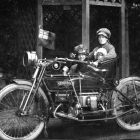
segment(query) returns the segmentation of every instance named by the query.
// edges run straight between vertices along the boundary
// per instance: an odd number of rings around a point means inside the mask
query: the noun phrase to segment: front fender
[[[21,84],[25,85],[32,86],[32,85],[31,81],[30,81],[23,79],[14,79],[13,82],[17,84]]]
[[[116,87],[117,91],[118,90],[128,81],[132,81],[132,80],[136,81],[140,81],[140,77],[135,76],[131,76],[129,77],[120,79],[119,82],[119,83]]]
[[[32,82],[24,79],[14,79],[13,82],[17,84],[24,85],[32,86]],[[41,87],[39,87],[38,90],[38,92],[42,95],[45,100],[46,103],[49,104],[48,99],[45,93]]]

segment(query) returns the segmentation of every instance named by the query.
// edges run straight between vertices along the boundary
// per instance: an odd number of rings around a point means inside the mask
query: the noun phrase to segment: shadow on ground
[[[42,134],[36,139],[39,140],[140,140],[140,131],[131,132],[123,130],[120,126],[117,125],[115,121],[102,122],[99,124],[83,124],[85,125],[70,122],[64,123],[61,120],[57,119],[54,119],[50,120],[48,128],[49,137],[48,138],[44,138]]]

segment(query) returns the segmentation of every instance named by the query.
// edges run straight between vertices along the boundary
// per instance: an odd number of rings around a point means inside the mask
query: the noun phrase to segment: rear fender
[[[116,88],[117,90],[121,90],[120,89],[122,86],[124,84],[128,81],[132,81],[132,80],[136,81],[140,81],[140,77],[134,76],[129,77],[120,79],[119,83]]]

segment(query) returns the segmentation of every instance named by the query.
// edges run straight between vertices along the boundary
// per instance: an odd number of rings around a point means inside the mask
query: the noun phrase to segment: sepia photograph
[[[0,0],[0,140],[140,140],[140,0]]]

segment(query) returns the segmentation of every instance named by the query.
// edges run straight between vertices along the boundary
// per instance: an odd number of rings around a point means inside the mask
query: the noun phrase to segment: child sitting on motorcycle
[[[74,48],[74,53],[70,53],[71,56],[69,57],[74,58],[78,60],[83,61],[87,60],[88,52],[87,48],[83,45],[82,44],[77,46]],[[74,74],[72,73],[82,72],[83,73],[87,71],[87,68],[85,64],[80,63],[77,63],[73,64],[69,69],[66,65],[63,69],[63,73],[66,77],[67,73]]]
[[[83,45],[82,44],[77,46],[74,48],[75,53],[76,57],[76,59],[77,59],[81,61],[83,61],[87,60],[88,52],[87,48]],[[83,73],[87,71],[87,69],[86,65],[82,63],[77,63],[79,64],[75,64],[71,66],[69,73],[73,73],[82,72]]]

